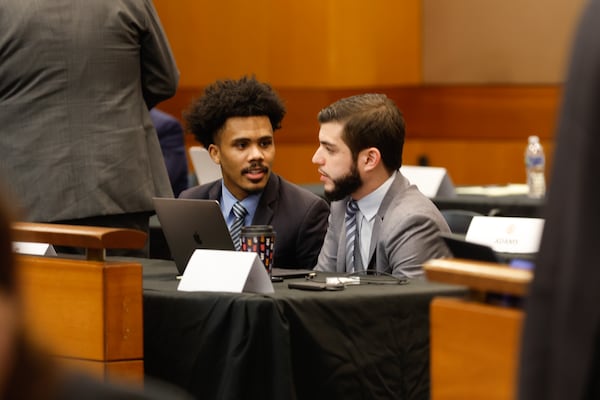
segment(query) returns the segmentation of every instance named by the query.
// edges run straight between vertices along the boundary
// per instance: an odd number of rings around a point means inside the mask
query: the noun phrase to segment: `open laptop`
[[[442,233],[441,236],[452,253],[454,257],[459,258],[482,261],[500,263],[523,268],[532,268],[536,253],[530,253],[524,254],[520,253],[502,253],[494,251],[490,246],[472,242],[465,240],[463,235],[448,233]]]
[[[153,198],[155,209],[172,256],[175,262],[179,275],[183,273],[191,256],[196,249],[235,250],[226,222],[222,214],[219,203],[215,200],[160,198]],[[291,278],[304,277],[313,270],[304,269],[272,268],[272,276],[287,279]]]
[[[191,256],[196,249],[230,250],[235,250],[228,228],[221,211],[219,203],[215,200],[160,198],[153,198],[156,212],[173,258],[177,267],[179,274],[183,274],[186,266]]]

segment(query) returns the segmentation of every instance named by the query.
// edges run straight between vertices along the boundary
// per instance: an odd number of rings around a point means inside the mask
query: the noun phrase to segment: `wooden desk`
[[[487,303],[490,294],[511,297],[521,297],[525,295],[532,277],[531,271],[521,270],[498,264],[456,259],[438,259],[429,261],[424,267],[429,280],[464,285],[469,288],[471,295],[466,299],[437,298],[432,301],[430,310],[431,320],[431,400],[460,399],[513,399],[516,392],[516,377],[524,312],[519,308]]]
[[[82,247],[87,249],[87,259],[17,255],[17,264],[23,297],[27,331],[39,342],[68,363],[78,368],[84,368],[106,378],[114,377],[131,379],[141,382],[143,378],[142,268],[138,262],[109,262],[104,259],[105,248],[143,248],[147,234],[136,230],[19,222],[13,225],[13,236],[16,241],[49,243],[55,245]]]

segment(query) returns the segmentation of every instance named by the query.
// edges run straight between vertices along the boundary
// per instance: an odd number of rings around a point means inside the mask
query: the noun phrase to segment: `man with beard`
[[[403,117],[393,101],[381,94],[365,94],[342,99],[321,110],[317,116],[320,123],[319,140],[320,144],[311,161],[318,166],[326,195],[332,202],[327,233],[315,269],[321,271],[344,272],[358,272],[366,270],[374,270],[402,277],[414,278],[422,275],[422,263],[431,258],[450,256],[450,252],[440,236],[440,232],[449,232],[449,227],[435,205],[427,198],[399,172],[405,135],[405,126]]]
[[[192,103],[185,115],[188,127],[208,151],[213,161],[220,165],[223,178],[213,182],[191,188],[181,193],[180,198],[218,200],[223,214],[232,234],[233,243],[240,243],[234,228],[239,217],[243,225],[272,225],[276,233],[274,266],[281,268],[311,268],[315,265],[327,227],[328,206],[326,201],[306,190],[288,182],[271,171],[275,155],[274,131],[280,127],[286,111],[282,101],[269,85],[259,82],[254,78],[243,77],[238,80],[218,81],[206,87],[202,96]],[[245,215],[240,216],[240,209]]]

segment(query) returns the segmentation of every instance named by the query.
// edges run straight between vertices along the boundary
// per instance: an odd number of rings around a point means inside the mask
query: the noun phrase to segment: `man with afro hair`
[[[242,206],[246,214],[243,218],[243,225],[272,225],[276,233],[274,266],[281,268],[312,268],[316,263],[325,235],[329,210],[327,202],[309,191],[287,181],[271,171],[275,156],[274,131],[279,129],[286,111],[282,101],[277,94],[268,84],[257,81],[254,77],[243,77],[238,80],[220,80],[206,87],[201,97],[194,101],[184,115],[189,129],[208,151],[211,159],[221,167],[222,179],[191,188],[181,193],[180,198],[218,200],[225,219],[230,229],[236,220],[236,211]],[[239,238],[233,236],[234,242],[239,242]]]

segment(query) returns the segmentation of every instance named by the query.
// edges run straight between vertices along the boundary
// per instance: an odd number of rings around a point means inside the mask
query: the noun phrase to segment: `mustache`
[[[261,171],[265,173],[269,171],[269,169],[268,167],[263,165],[260,163],[254,163],[247,167],[242,170],[242,174],[244,174],[248,173],[252,170],[260,169]]]

